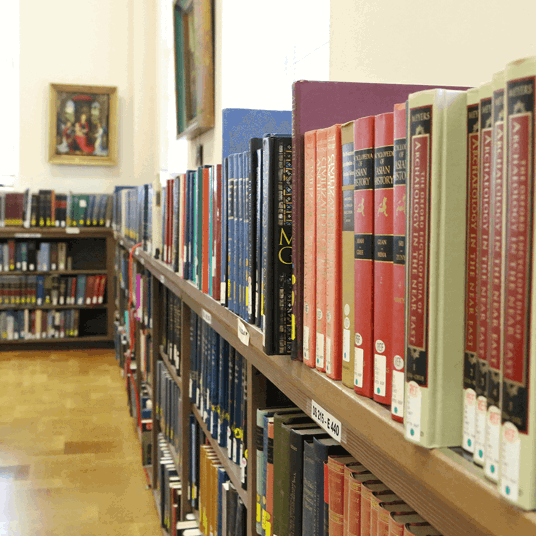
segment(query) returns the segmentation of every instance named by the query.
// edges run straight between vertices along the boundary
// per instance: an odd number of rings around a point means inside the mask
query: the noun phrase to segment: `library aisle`
[[[76,350],[74,351],[0,352],[0,536],[60,536],[67,535],[162,536],[151,490],[146,490],[146,479],[140,463],[140,445],[128,410],[125,385],[112,350]]]

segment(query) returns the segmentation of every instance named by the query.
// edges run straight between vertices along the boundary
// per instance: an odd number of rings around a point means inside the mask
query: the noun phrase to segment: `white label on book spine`
[[[328,433],[335,439],[341,443],[342,438],[342,426],[340,421],[334,417],[328,412],[313,400],[311,402],[311,417]]]
[[[27,271],[27,263],[26,261],[22,261],[22,269],[23,271]]]
[[[506,422],[502,427],[501,440],[501,450],[500,487],[500,493],[504,496],[513,501],[517,501],[519,497],[519,485],[520,455],[521,443],[517,427],[510,422]]]
[[[324,335],[319,333],[317,333],[316,350],[316,366],[322,368],[324,367]]]
[[[216,273],[216,258],[213,254],[212,259],[212,277],[215,277]]]
[[[494,481],[498,481],[499,474],[500,452],[500,436],[501,412],[499,408],[495,406],[489,406],[487,413],[486,425],[485,466],[485,473],[487,477]]]
[[[386,356],[377,354],[375,354],[374,369],[374,393],[380,396],[386,396]]]
[[[202,312],[202,319],[209,325],[211,325],[212,321],[212,317],[210,313],[203,309]]]
[[[238,320],[238,326],[237,331],[239,340],[246,346],[249,346],[249,341],[250,337],[249,332],[243,322],[239,319]]]
[[[308,361],[310,356],[309,353],[309,327],[304,325],[303,330],[303,351],[304,361]]]
[[[222,305],[225,304],[226,290],[226,284],[225,282],[221,282],[220,285],[220,302]]]
[[[483,396],[478,396],[476,406],[475,439],[475,446],[473,458],[475,463],[482,466],[485,460],[485,444],[486,428],[487,406],[487,399]]]
[[[331,339],[330,337],[326,337],[326,371],[329,375],[332,371],[332,360],[331,343]]]
[[[472,389],[465,389],[464,394],[464,410],[463,433],[463,449],[471,453],[474,453],[475,435],[476,405],[476,392]]]
[[[355,347],[354,373],[354,386],[361,388],[363,387],[363,368],[364,352],[362,348]]]
[[[162,275],[160,275],[159,279],[161,283],[165,285],[165,277],[162,273]]]
[[[343,329],[343,361],[348,362],[350,362],[350,330],[348,329]]]
[[[422,394],[420,386],[416,382],[412,381],[407,384],[405,422],[405,430],[407,438],[413,441],[420,442],[421,436],[421,422],[422,400]]]
[[[392,393],[391,412],[392,414],[402,418],[404,415],[404,400],[405,380],[403,371],[393,370],[392,377]]]

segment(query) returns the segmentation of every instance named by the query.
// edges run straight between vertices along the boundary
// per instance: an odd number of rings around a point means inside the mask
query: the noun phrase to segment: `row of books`
[[[12,192],[0,193],[0,227],[27,227],[110,227],[112,215],[112,196],[108,194],[93,194],[57,193],[53,190],[40,190],[36,193],[31,193],[30,188],[22,192]]]
[[[46,275],[10,275],[8,276],[0,276],[0,305],[23,305],[34,304],[38,306],[43,305],[99,305],[104,303],[107,275],[84,275],[72,276]]]
[[[259,535],[299,536],[313,534],[336,536],[430,535],[435,536],[440,534],[365,467],[347,453],[341,445],[296,407],[257,409],[257,509],[256,528]]]
[[[163,287],[163,331],[162,342],[164,351],[167,356],[169,362],[180,377],[181,363],[182,324],[182,301],[179,297],[166,287]]]
[[[64,242],[52,242],[22,241],[11,239],[0,244],[0,271],[63,271],[72,269],[72,257],[68,256],[68,244]]]
[[[79,310],[60,310],[62,311],[36,309],[36,310],[24,309],[26,310],[10,310],[0,311],[0,329],[1,339],[6,341],[27,340],[52,339],[78,337],[79,331]]]
[[[247,360],[202,319],[192,311],[190,318],[190,400],[198,409],[211,435],[222,448],[226,448],[230,460],[240,468],[242,487],[247,488],[247,460],[245,453],[247,446],[247,374]]]

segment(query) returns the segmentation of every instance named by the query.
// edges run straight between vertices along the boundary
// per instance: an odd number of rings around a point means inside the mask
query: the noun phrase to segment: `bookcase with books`
[[[111,228],[111,195],[76,195],[76,203],[70,196],[42,190],[32,195],[28,190],[24,193],[10,192],[0,194],[0,339],[4,347],[19,348],[23,345],[48,343],[87,344],[113,344],[114,300],[107,298],[112,295],[114,240]]]
[[[536,531],[532,427],[536,398],[531,392],[530,299],[531,266],[514,244],[533,244],[532,230],[519,234],[532,213],[533,169],[520,164],[534,161],[533,115],[536,60],[512,62],[492,86],[472,90],[399,85],[299,81],[293,86],[292,136],[257,133],[218,163],[170,179],[163,188],[159,182],[116,194],[122,217],[114,221],[119,258],[132,257],[129,280],[140,271],[151,284],[152,336],[153,465],[151,477],[164,530],[177,535],[176,522],[197,524],[201,533],[262,535],[341,534],[499,535],[530,534]],[[486,351],[466,345],[469,334],[492,341],[487,365],[480,365]],[[470,326],[473,310],[464,303],[473,288],[465,286],[477,270],[475,298],[481,308]],[[510,310],[488,289],[497,284],[517,305]],[[484,402],[484,435],[479,438],[477,405]],[[492,132],[475,140],[475,103],[481,132],[491,124]],[[485,245],[500,240],[505,244],[484,258]],[[138,277],[130,295],[143,295],[143,279]],[[496,336],[505,338],[504,349],[496,351]],[[490,220],[490,207],[504,207]],[[508,319],[520,329],[501,328]],[[144,328],[137,326],[132,340],[137,340]],[[510,125],[501,146],[504,124]],[[467,238],[476,224],[476,239]]]

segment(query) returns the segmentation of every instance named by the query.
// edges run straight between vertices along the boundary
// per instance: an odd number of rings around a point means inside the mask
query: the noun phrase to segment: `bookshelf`
[[[106,275],[106,283],[104,291],[103,303],[81,304],[60,304],[44,303],[40,305],[33,303],[4,303],[0,305],[0,313],[9,310],[26,310],[59,311],[77,310],[79,315],[79,335],[60,338],[56,337],[43,337],[35,339],[2,340],[2,347],[18,349],[25,347],[37,347],[42,344],[77,345],[87,345],[91,343],[108,346],[114,343],[114,323],[116,303],[114,299],[113,284],[115,272],[114,267],[114,258],[115,242],[112,229],[104,227],[59,228],[55,227],[48,228],[2,227],[0,231],[0,245],[10,241],[17,243],[27,242],[35,242],[37,246],[43,242],[67,244],[67,256],[72,259],[72,267],[64,270],[13,270],[0,272],[0,277],[23,276],[53,276],[64,277],[95,276]]]
[[[310,416],[313,401],[337,418],[342,424],[342,445],[397,494],[446,536],[479,535],[507,535],[530,534],[536,531],[536,512],[521,512],[501,498],[494,485],[484,478],[483,472],[454,449],[443,448],[428,450],[412,444],[404,439],[403,426],[391,419],[389,409],[369,399],[361,397],[341,384],[287,356],[269,356],[262,351],[262,334],[258,329],[241,321],[236,315],[196,288],[191,282],[181,279],[166,265],[138,249],[134,258],[151,273],[154,280],[165,286],[182,299],[183,314],[182,318],[181,379],[189,376],[189,337],[183,326],[189,326],[189,314],[191,310],[208,321],[212,327],[248,360],[248,407],[247,422],[248,452],[255,452],[255,410],[264,405],[265,381],[269,380]],[[248,461],[248,490],[244,501],[248,509],[248,536],[255,536],[256,475],[255,456],[249,456]],[[191,407],[187,391],[183,390],[183,438],[188,434],[187,416]],[[183,464],[181,468],[183,481],[188,482],[189,443],[183,439]],[[247,346],[243,343],[238,331],[239,322],[246,326],[249,337]],[[217,445],[213,445],[223,464],[228,455]],[[130,241],[117,236],[119,247],[129,249]],[[153,305],[160,304],[158,291],[153,293]],[[183,501],[183,515],[189,511],[187,503]],[[200,413],[193,409],[198,420],[203,427]],[[153,326],[153,333],[159,333],[158,328]],[[233,479],[233,467],[228,476]],[[154,426],[154,440],[158,426]],[[153,320],[158,324],[158,313]]]

